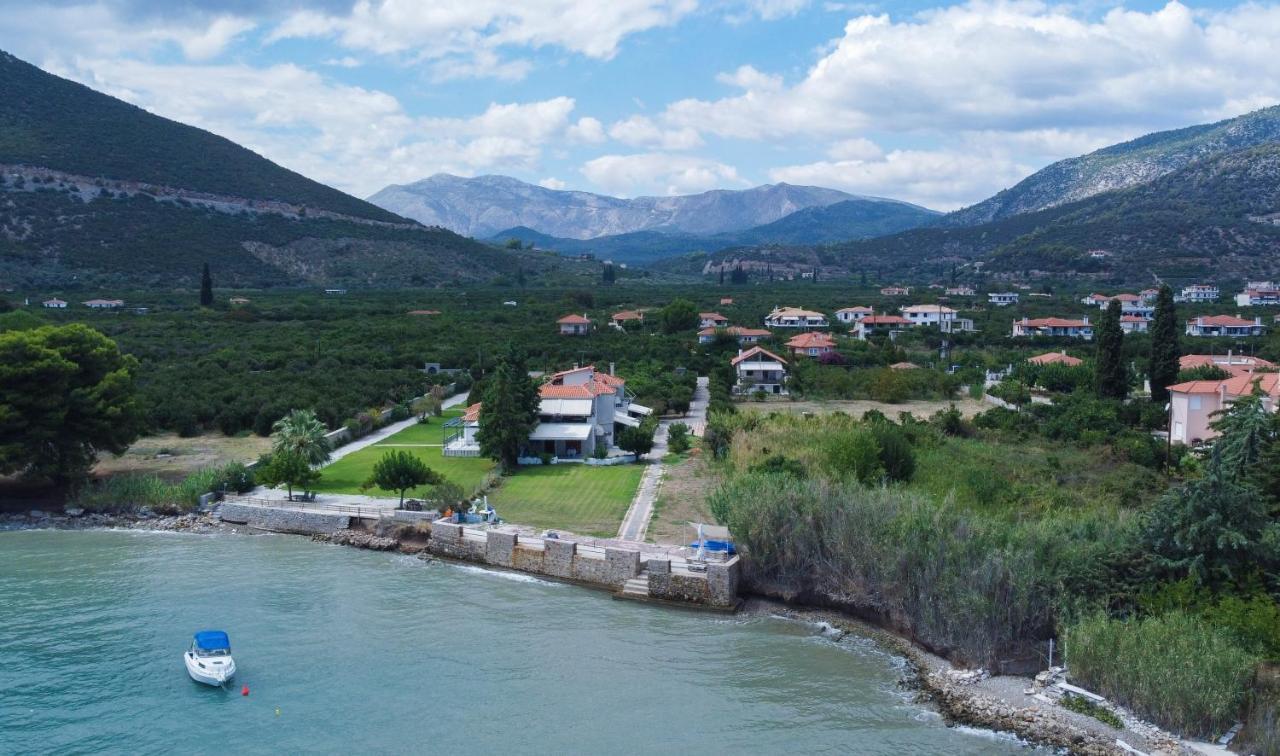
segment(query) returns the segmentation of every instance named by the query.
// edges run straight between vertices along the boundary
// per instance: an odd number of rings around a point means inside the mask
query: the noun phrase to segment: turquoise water
[[[576,753],[791,752],[991,754],[1020,750],[1016,744],[984,733],[949,728],[898,689],[899,663],[864,640],[831,642],[803,623],[758,616],[729,618],[613,601],[607,594],[515,575],[319,544],[296,537],[43,531],[0,533],[0,752],[119,753]],[[209,626],[229,630],[239,670],[233,689],[212,689],[190,681],[180,661],[192,631]]]

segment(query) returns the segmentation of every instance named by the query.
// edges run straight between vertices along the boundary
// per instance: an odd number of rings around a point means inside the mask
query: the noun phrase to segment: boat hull
[[[184,662],[189,675],[196,682],[210,686],[219,687],[232,679],[236,670],[234,660],[229,657],[224,657],[218,660],[221,663],[215,664],[211,661],[200,667],[201,661],[188,652],[184,656]]]

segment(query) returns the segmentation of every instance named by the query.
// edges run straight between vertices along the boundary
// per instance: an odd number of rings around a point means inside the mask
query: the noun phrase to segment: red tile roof
[[[823,347],[834,347],[835,343],[831,336],[825,333],[817,332],[809,332],[794,336],[786,342],[786,346],[795,349],[822,348]]]
[[[1234,396],[1244,396],[1251,393],[1256,383],[1265,394],[1274,397],[1280,396],[1280,373],[1264,373],[1262,374],[1243,374],[1219,381],[1191,381],[1167,387],[1170,392],[1188,394],[1213,394],[1221,392]]]
[[[576,314],[571,314],[564,316],[557,320],[557,324],[589,324],[590,320],[584,316]]]
[[[641,312],[633,310],[624,310],[612,315],[611,319],[615,321],[638,320],[643,320],[644,315]]]
[[[1228,327],[1241,327],[1258,325],[1255,321],[1228,315],[1215,315],[1213,316],[1203,316],[1187,320],[1188,324]]]
[[[1077,366],[1083,364],[1083,360],[1065,354],[1061,352],[1051,352],[1032,357],[1027,360],[1028,363],[1040,365],[1055,364],[1061,364],[1069,366]]]
[[[1048,318],[1034,319],[1028,319],[1024,318],[1020,321],[1015,321],[1019,324],[1026,327],[1040,328],[1049,327],[1088,327],[1092,325],[1081,320],[1072,320],[1053,317]]]
[[[463,421],[466,423],[478,422],[482,403],[478,402],[468,406],[463,415]]]
[[[1259,358],[1242,355],[1203,355],[1193,354],[1180,356],[1179,363],[1180,370],[1187,370],[1207,366],[1217,367],[1237,375],[1253,372],[1258,369],[1273,369],[1277,366],[1269,361]]]
[[[751,348],[731,359],[731,365],[735,366],[741,362],[756,356],[762,355],[783,364],[787,364],[786,360],[758,346]]]
[[[703,312],[699,314],[699,318],[703,320],[710,320],[724,322],[728,322],[728,318],[721,314],[714,312]]]

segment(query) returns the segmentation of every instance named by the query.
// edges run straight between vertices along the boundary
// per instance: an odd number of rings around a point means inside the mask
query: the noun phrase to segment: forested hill
[[[460,282],[484,282],[517,269],[532,277],[561,265],[549,255],[515,254],[408,220],[285,169],[219,136],[159,117],[81,85],[57,77],[0,52],[0,285],[53,291],[104,286],[180,287],[197,285],[202,264],[208,261],[219,284],[246,287],[304,285],[432,286]]]
[[[954,266],[981,260],[986,270],[1020,272],[1049,271],[1056,275],[1095,274],[1136,283],[1152,281],[1152,273],[1174,280],[1198,279],[1211,270],[1215,279],[1227,277],[1268,278],[1280,276],[1280,144],[1274,143],[1220,155],[1188,166],[1150,182],[1041,211],[1015,215],[1002,220],[966,228],[924,228],[876,239],[821,246],[726,250],[715,255],[681,259],[670,264],[671,271],[707,270],[724,261],[740,260],[753,269],[768,264],[782,269],[821,270],[827,275],[850,275],[864,271],[886,277],[941,277]],[[1102,249],[1110,254],[1099,259],[1088,252]]]
[[[134,181],[243,198],[288,202],[374,220],[404,222],[402,218],[383,209],[281,167],[251,151],[212,133],[161,117],[77,83],[53,75],[0,50],[0,164],[37,166],[67,173],[125,181]]]
[[[1087,198],[1103,192],[1137,186],[1186,167],[1196,162],[1243,149],[1280,141],[1280,106],[1274,106],[1220,122],[1155,133],[1101,149],[1089,154],[1057,162],[1031,175],[1014,186],[970,207],[948,214],[940,223],[952,226],[970,226],[1046,209]]]

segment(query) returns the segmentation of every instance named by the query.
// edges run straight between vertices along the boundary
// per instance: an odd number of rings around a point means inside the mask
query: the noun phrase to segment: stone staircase
[[[621,592],[622,595],[631,598],[636,598],[647,599],[649,596],[649,576],[647,572],[642,572],[638,577],[632,578],[627,580]]]

